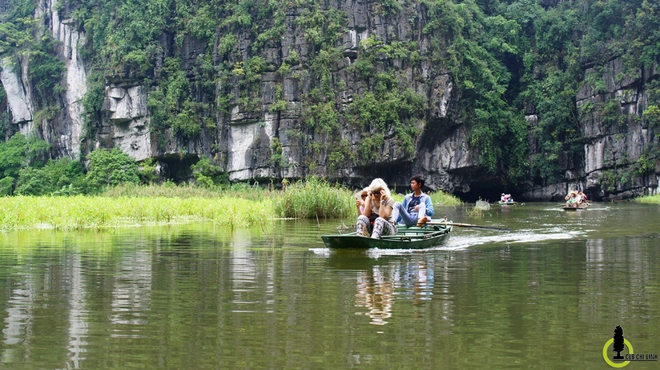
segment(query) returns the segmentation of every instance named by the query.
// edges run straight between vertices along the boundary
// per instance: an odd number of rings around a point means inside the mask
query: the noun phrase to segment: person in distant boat
[[[566,207],[575,208],[577,208],[579,205],[578,201],[577,194],[575,191],[571,191],[570,194],[565,197],[566,201]]]
[[[355,194],[356,202],[356,208],[358,216],[359,217],[364,211],[364,210],[366,203],[365,201],[369,191],[368,187],[363,189]]]
[[[583,204],[588,205],[588,200],[587,195],[581,190],[579,190],[577,195],[578,199],[578,207],[582,205]]]
[[[373,180],[369,187],[368,193],[365,199],[365,205],[363,213],[358,217],[356,225],[356,234],[366,236],[371,235],[372,238],[379,238],[383,235],[393,235],[397,233],[397,229],[393,215],[393,208],[394,202],[391,196],[391,192],[386,184],[380,177]]]
[[[399,224],[402,224],[406,226],[414,226],[412,225],[422,226],[429,222],[434,213],[433,203],[430,197],[422,191],[424,180],[421,176],[414,176],[409,179],[412,191],[413,192],[405,196],[403,203],[398,202],[394,203],[395,218]]]
[[[501,198],[500,200],[501,202],[505,202],[507,201],[506,194],[504,193],[501,194]]]

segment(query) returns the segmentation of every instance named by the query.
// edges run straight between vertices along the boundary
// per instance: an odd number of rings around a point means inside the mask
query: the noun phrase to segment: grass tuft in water
[[[484,209],[477,204],[472,209],[466,210],[466,212],[469,217],[478,218],[483,217]]]
[[[304,181],[299,181],[288,186],[281,196],[274,200],[274,210],[276,215],[280,217],[293,218],[342,218],[354,214],[355,202],[352,191],[342,186],[332,185],[324,180],[316,178],[311,178]]]

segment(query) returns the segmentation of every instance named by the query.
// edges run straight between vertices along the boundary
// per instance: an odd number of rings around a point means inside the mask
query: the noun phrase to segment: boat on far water
[[[498,201],[498,204],[502,206],[514,206],[516,202],[512,201]]]
[[[588,205],[589,204],[583,203],[578,207],[569,207],[564,205],[563,208],[566,211],[571,211],[584,210],[588,209]]]
[[[359,249],[367,249],[371,248],[386,249],[420,249],[433,247],[441,245],[448,239],[449,235],[452,230],[452,226],[442,225],[427,225],[420,227],[415,226],[411,227],[399,226],[397,235],[385,235],[379,239],[375,239],[365,236],[358,235],[354,232],[346,234],[328,235],[323,235],[322,239],[327,248],[344,249],[348,248]]]
[[[515,203],[511,195],[511,194],[502,193],[499,201],[498,202],[499,205],[502,206],[514,206],[516,202]]]

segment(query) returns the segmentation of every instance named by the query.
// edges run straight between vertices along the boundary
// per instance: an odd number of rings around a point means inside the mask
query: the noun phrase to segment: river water
[[[481,217],[468,217],[468,207],[437,208],[435,213],[457,222],[511,228],[509,233],[471,228],[455,228],[447,244],[424,251],[335,251],[326,249],[319,236],[334,232],[342,220],[273,221],[252,229],[230,230],[203,225],[119,229],[106,232],[23,231],[0,234],[0,367],[27,369],[81,368],[272,369],[298,368],[303,369],[608,368],[605,357],[615,364],[613,346],[606,346],[618,324],[623,328],[626,344],[622,354],[650,354],[660,354],[660,206],[630,203],[593,204],[587,211],[566,212],[553,203],[529,203],[506,208],[495,205]],[[659,368],[659,361],[630,362],[629,369]]]

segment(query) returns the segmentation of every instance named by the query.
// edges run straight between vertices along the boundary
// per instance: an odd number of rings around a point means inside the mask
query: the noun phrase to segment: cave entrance
[[[165,181],[169,180],[178,184],[189,181],[193,178],[193,173],[191,167],[192,165],[197,163],[200,159],[197,155],[192,154],[186,155],[173,154],[155,158],[154,158],[161,166],[160,176]]]
[[[503,185],[499,185],[495,182],[479,182],[470,184],[470,191],[463,193],[453,193],[465,202],[473,203],[479,200],[484,200],[491,203],[499,201],[502,193],[511,194],[514,200],[516,199],[516,194],[512,192]]]

